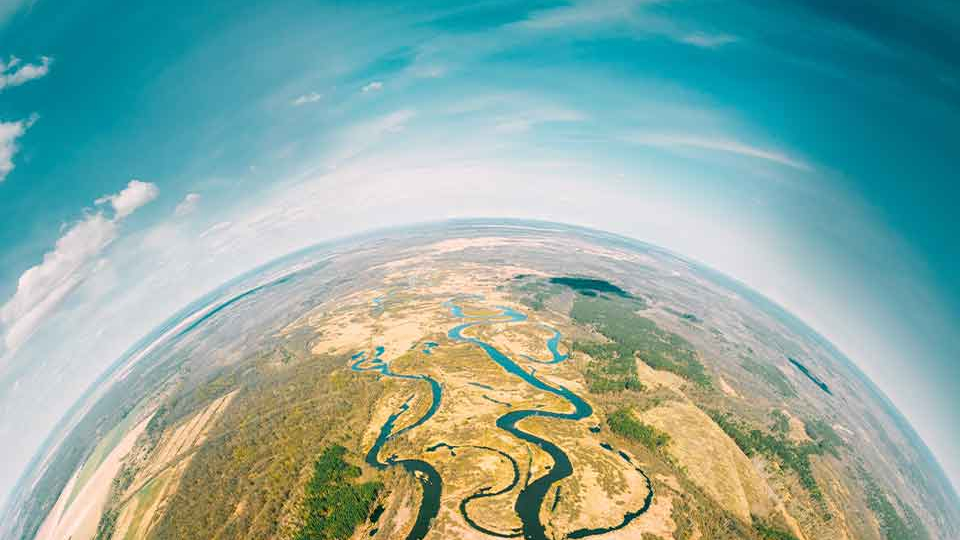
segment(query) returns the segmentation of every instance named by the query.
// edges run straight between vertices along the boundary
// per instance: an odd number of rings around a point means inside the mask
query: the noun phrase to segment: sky
[[[954,2],[676,0],[672,1],[387,2],[229,1],[152,3],[0,0],[0,440],[17,442],[0,447],[0,504],[54,425],[95,379],[129,346],[186,304],[238,274],[300,247],[372,228],[460,217],[509,217],[552,220],[603,229],[657,244],[731,275],[782,305],[831,340],[889,396],[932,450],[956,486],[960,484],[960,278],[960,219],[956,214],[960,111],[960,7]]]

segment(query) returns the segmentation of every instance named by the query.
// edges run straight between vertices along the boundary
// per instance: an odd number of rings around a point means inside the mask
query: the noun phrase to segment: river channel
[[[545,500],[555,485],[574,472],[569,458],[563,450],[552,442],[521,429],[516,425],[526,418],[535,417],[578,421],[594,414],[591,405],[566,387],[549,383],[537,377],[535,369],[528,371],[489,343],[464,333],[473,326],[525,322],[527,315],[508,307],[498,306],[495,312],[476,315],[466,313],[460,304],[466,297],[453,299],[444,303],[453,317],[464,321],[447,332],[451,340],[476,345],[494,362],[507,372],[535,388],[555,395],[570,404],[569,412],[557,412],[538,409],[512,410],[496,419],[496,426],[523,441],[535,445],[552,457],[554,464],[545,474],[526,483],[517,496],[514,508],[521,523],[521,530],[504,533],[482,527],[469,517],[466,509],[469,502],[478,498],[497,495],[513,489],[519,477],[518,466],[513,458],[498,450],[486,449],[502,454],[513,463],[515,478],[508,488],[491,492],[487,488],[461,502],[460,509],[467,523],[482,533],[503,537],[521,536],[530,540],[548,540],[540,514]],[[442,386],[428,375],[394,373],[383,359],[384,347],[378,347],[370,358],[365,351],[354,355],[352,367],[355,371],[375,371],[384,376],[427,382],[433,392],[431,405],[421,418],[394,432],[396,420],[409,409],[412,396],[382,425],[376,441],[366,456],[367,463],[378,469],[399,465],[416,477],[423,487],[423,498],[414,527],[406,540],[421,540],[429,532],[430,522],[438,514],[442,489],[442,480],[433,466],[422,460],[388,457],[382,461],[379,455],[382,448],[389,441],[427,422],[438,411],[442,398]],[[598,535],[624,527],[650,507],[653,491],[649,479],[641,469],[635,468],[644,478],[650,490],[641,509],[626,513],[620,523],[610,527],[572,531],[567,537],[580,538]],[[552,364],[564,361],[568,357],[559,352],[560,332],[545,325],[540,325],[555,332],[547,341],[551,359],[539,360],[524,355],[525,360],[542,364]],[[440,442],[427,451],[445,447],[452,451],[456,448]]]

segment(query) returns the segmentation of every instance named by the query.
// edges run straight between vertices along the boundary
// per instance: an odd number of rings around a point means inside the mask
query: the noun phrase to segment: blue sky
[[[956,483],[960,480],[960,397],[960,294],[956,172],[960,116],[960,11],[954,2],[805,1],[469,2],[244,3],[239,1],[136,6],[128,2],[0,1],[0,439],[21,441],[0,451],[0,493],[7,492],[47,432],[94,378],[133,342],[183,305],[238,273],[296,248],[372,227],[452,217],[497,216],[550,219],[611,230],[666,247],[733,275],[785,306],[837,344],[884,390],[912,422]]]

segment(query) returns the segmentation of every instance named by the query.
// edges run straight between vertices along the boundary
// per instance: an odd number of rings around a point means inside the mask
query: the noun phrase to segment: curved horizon
[[[114,0],[64,7],[47,0],[12,0],[0,6],[0,438],[14,443],[0,451],[0,508],[78,404],[127,354],[182,312],[249,273],[320,243],[403,228],[476,220],[524,220],[605,231],[667,250],[740,284],[812,329],[851,363],[913,432],[956,496],[960,483],[960,295],[955,132],[960,123],[960,8],[943,0],[927,0],[910,6],[879,0],[840,6],[804,0],[712,2],[616,0],[429,2],[379,0],[349,4],[292,0],[270,3],[218,0],[204,4],[134,5]]]
[[[443,220],[409,223],[357,232],[309,245],[247,270],[215,287],[168,317],[159,326],[143,336],[101,373],[52,430],[8,495],[16,493],[31,474],[38,474],[40,470],[34,470],[33,464],[56,451],[56,440],[66,436],[71,419],[78,419],[82,415],[74,410],[86,403],[90,405],[108,387],[107,383],[111,375],[121,368],[128,368],[145,357],[154,346],[172,338],[170,334],[190,323],[191,317],[198,316],[208,308],[230,303],[224,297],[241,297],[262,286],[283,278],[275,276],[259,285],[248,284],[242,287],[244,281],[259,277],[267,271],[284,263],[314,252],[353,242],[382,238],[390,232],[440,228],[446,225],[478,226],[500,228],[548,226],[619,239],[633,245],[662,252],[722,278],[717,284],[733,292],[741,293],[746,292],[761,299],[761,308],[770,309],[762,303],[767,303],[790,318],[792,324],[797,324],[836,350],[841,358],[845,360],[887,406],[886,413],[896,418],[903,416],[885,394],[860,368],[818,331],[772,300],[755,291],[745,284],[684,255],[660,246],[622,235],[588,227],[554,221],[507,218],[464,217]],[[954,501],[960,503],[956,488],[943,469],[941,463],[907,420],[908,435],[914,438],[942,478]],[[8,500],[5,507],[0,508],[0,515],[10,516],[18,500]],[[231,296],[226,294],[230,287],[241,289]],[[781,315],[771,310],[771,315]]]

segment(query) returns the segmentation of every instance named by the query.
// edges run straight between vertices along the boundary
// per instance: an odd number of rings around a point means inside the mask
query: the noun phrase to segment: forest
[[[634,360],[637,356],[652,368],[672,372],[702,387],[709,387],[711,382],[692,345],[682,337],[662,329],[652,320],[636,314],[638,307],[631,299],[611,299],[603,297],[579,297],[574,303],[570,316],[578,323],[590,326],[611,341],[607,343],[595,343],[575,342],[574,349],[588,354],[594,359],[602,362],[601,367],[592,374],[596,384],[603,385],[605,380],[612,380],[628,388],[636,378]]]
[[[370,509],[382,488],[382,483],[374,481],[361,483],[354,482],[361,474],[360,468],[345,461],[346,449],[338,444],[325,449],[315,463],[313,476],[307,485],[303,508],[303,525],[294,538],[298,540],[343,540],[350,537],[357,525],[364,521],[370,513]]]
[[[667,445],[670,439],[668,435],[651,426],[637,420],[629,409],[625,408],[621,408],[616,410],[608,416],[607,422],[611,430],[615,433],[623,437],[640,443],[651,450],[656,450]]]

